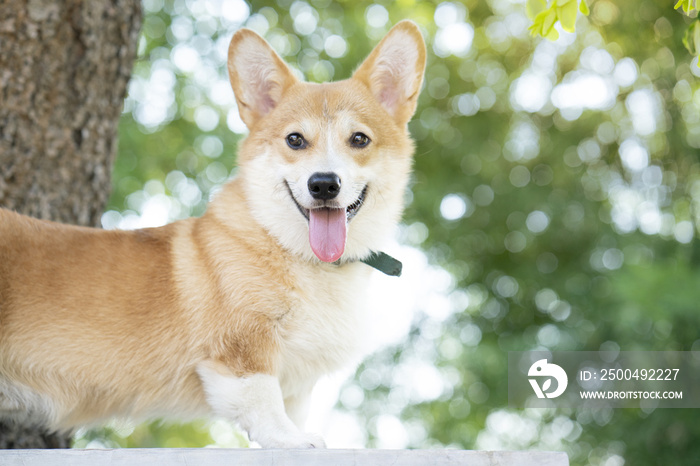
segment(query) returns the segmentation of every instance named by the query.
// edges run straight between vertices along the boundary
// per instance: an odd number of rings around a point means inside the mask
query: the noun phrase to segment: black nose
[[[315,173],[308,179],[308,188],[311,195],[314,199],[323,200],[328,200],[333,199],[340,193],[341,182],[340,178],[334,173]]]

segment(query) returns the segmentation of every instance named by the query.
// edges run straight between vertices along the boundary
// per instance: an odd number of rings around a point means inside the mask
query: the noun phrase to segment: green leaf
[[[537,15],[546,8],[546,0],[527,0],[526,8],[526,12],[528,16],[533,21]]]
[[[692,25],[693,33],[693,44],[695,52],[693,55],[697,55],[700,54],[700,21],[696,20]],[[696,66],[700,67],[700,59],[696,62]]]
[[[580,4],[579,5],[579,10],[583,15],[588,16],[590,13],[590,11],[587,3],[586,0],[581,0]]]
[[[554,2],[549,8],[540,12],[535,18],[529,29],[532,36],[539,35],[553,41],[558,39],[559,35],[558,31],[554,27],[559,17],[557,13],[557,2]]]
[[[559,33],[554,27],[558,20],[564,30],[571,33],[575,32],[575,27],[578,11],[586,15],[590,14],[586,0],[566,0],[554,0],[548,8],[545,8],[546,4],[546,0],[527,0],[527,13],[534,23],[528,28],[532,36],[539,35],[554,41],[559,37]]]
[[[541,35],[543,38],[545,35],[543,28],[544,21],[547,15],[549,10],[545,10],[539,13],[538,13],[536,17],[534,18],[533,23],[529,28],[530,33],[534,36],[537,35]]]
[[[557,7],[557,14],[560,22],[564,30],[571,33],[575,32],[575,25],[577,14],[577,3],[573,1],[570,1],[565,4]]]
[[[677,8],[681,7],[684,13],[688,15],[693,11],[698,9],[697,8],[696,0],[680,0],[675,4],[674,9],[679,9]]]
[[[686,31],[682,40],[683,44],[691,55],[698,55],[700,52],[700,20],[696,20],[690,25]]]
[[[551,41],[554,41],[558,39],[559,38],[559,34],[557,30],[555,28],[551,28],[547,34],[544,37]]]
[[[546,37],[549,35],[555,24],[557,19],[557,15],[554,8],[550,8],[544,12],[544,17],[542,23],[542,35]]]

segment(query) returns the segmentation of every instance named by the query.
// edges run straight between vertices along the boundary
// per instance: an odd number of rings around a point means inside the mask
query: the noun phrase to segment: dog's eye
[[[350,140],[350,144],[355,147],[360,148],[366,147],[371,141],[369,137],[363,133],[357,132],[351,136]]]
[[[306,147],[307,143],[303,136],[298,133],[291,133],[286,137],[286,141],[289,147],[296,150],[301,149]]]

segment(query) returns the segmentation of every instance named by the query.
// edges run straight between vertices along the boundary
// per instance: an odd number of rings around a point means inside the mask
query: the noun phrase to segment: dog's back
[[[170,264],[170,227],[132,232],[110,231],[68,226],[32,219],[0,209],[0,373],[0,394],[10,388],[22,400],[11,403],[0,396],[0,415],[14,410],[13,417],[28,417],[57,428],[65,428],[118,414],[125,415],[146,409],[142,404],[146,401],[149,411],[165,411],[147,394],[176,379],[170,374],[154,375],[154,368],[173,369],[172,359],[190,345],[185,342],[186,333],[176,330],[189,325],[180,312]],[[198,386],[191,366],[193,388]],[[172,396],[177,397],[176,387],[170,387]],[[156,312],[170,307],[171,313]],[[168,334],[168,339],[156,337]]]

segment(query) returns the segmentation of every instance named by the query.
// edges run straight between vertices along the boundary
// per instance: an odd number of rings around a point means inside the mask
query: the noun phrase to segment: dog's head
[[[233,36],[229,49],[228,70],[241,117],[250,131],[239,152],[240,173],[252,214],[286,249],[310,259],[314,257],[326,262],[360,259],[380,248],[400,217],[411,165],[413,146],[407,131],[407,124],[415,110],[425,67],[425,46],[418,28],[408,20],[395,25],[349,80],[332,83],[318,84],[301,82],[261,36],[249,30],[240,30]]]

